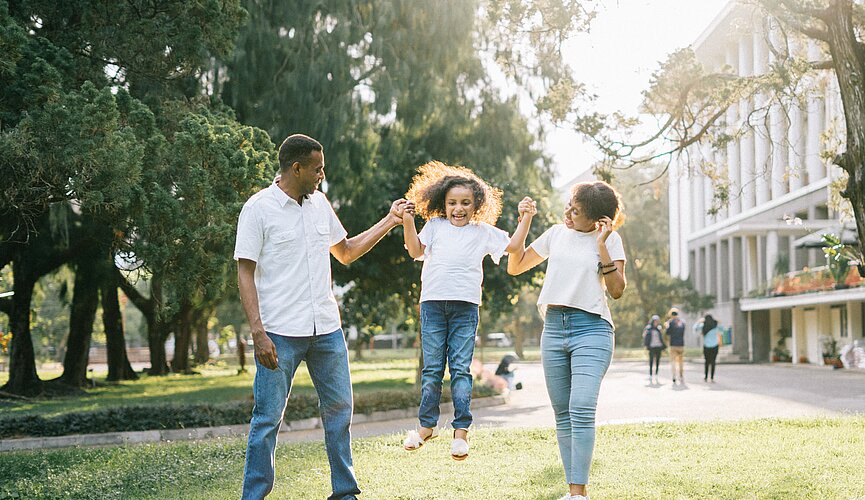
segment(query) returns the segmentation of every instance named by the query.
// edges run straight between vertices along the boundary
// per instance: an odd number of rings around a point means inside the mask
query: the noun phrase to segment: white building
[[[721,150],[705,144],[694,145],[671,167],[669,192],[671,274],[691,281],[698,291],[717,297],[712,313],[722,325],[732,326],[732,345],[721,348],[726,357],[756,362],[771,360],[775,346],[786,346],[794,362],[824,363],[821,349],[823,336],[835,337],[839,348],[863,337],[865,287],[832,290],[831,286],[812,293],[783,292],[780,274],[826,265],[821,248],[799,248],[796,239],[839,224],[839,216],[828,205],[830,182],[841,174],[841,170],[820,158],[826,147],[826,136],[843,137],[844,123],[834,74],[827,72],[812,79],[803,106],[775,105],[759,117],[752,132],[730,142]],[[699,60],[709,72],[728,65],[741,76],[763,74],[776,57],[767,45],[766,20],[753,7],[731,2],[692,46]],[[707,164],[730,181],[730,203],[714,216],[706,215],[714,195],[714,185],[701,171]],[[765,108],[766,99],[759,95],[727,110],[724,127],[734,127],[755,110]],[[806,40],[792,41],[790,50],[806,53],[812,61],[823,57],[817,44]]]

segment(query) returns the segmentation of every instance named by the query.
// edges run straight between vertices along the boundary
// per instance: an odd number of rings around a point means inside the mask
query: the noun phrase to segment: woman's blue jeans
[[[478,322],[478,304],[461,301],[423,301],[420,308],[421,318],[421,337],[424,363],[422,374],[421,402],[419,409],[419,422],[422,427],[433,428],[438,425],[445,361],[449,368],[451,380],[451,391],[454,408],[454,418],[452,425],[454,429],[468,429],[472,422],[470,407],[472,391],[472,377],[470,371]]]
[[[600,384],[611,362],[614,343],[614,333],[610,324],[598,315],[570,307],[550,306],[547,310],[541,342],[541,354],[547,388],[555,414],[557,438],[568,484],[587,484],[595,438],[595,417]]]
[[[341,329],[328,334],[305,337],[288,337],[267,333],[268,337],[275,343],[278,359],[278,369],[271,370],[261,365],[257,359],[253,390],[255,403],[249,432],[242,495],[242,499],[261,499],[271,492],[274,485],[275,470],[274,461],[278,430],[282,420],[294,375],[301,361],[305,361],[311,378],[319,398],[319,411],[324,431],[326,452],[330,468],[332,489],[331,499],[351,499],[360,493],[353,468],[350,429],[353,410],[353,397],[348,362],[347,346]]]

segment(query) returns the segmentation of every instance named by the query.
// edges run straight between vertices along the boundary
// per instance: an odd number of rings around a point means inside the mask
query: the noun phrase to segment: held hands
[[[518,205],[518,209],[519,219],[522,220],[525,216],[530,218],[537,214],[537,209],[536,202],[527,196],[520,201]]]
[[[416,208],[414,202],[407,200],[404,206],[404,208],[401,223],[414,223],[415,212]]]
[[[388,221],[394,225],[394,226],[402,224],[405,216],[406,211],[409,206],[413,215],[414,204],[407,200],[400,198],[392,203],[388,216]]]
[[[596,222],[596,229],[599,231],[598,235],[597,240],[599,244],[604,244],[612,231],[612,220],[608,217],[604,216]]]

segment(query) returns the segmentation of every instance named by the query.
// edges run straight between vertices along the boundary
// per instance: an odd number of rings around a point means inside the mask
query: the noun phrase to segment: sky
[[[597,108],[603,112],[621,111],[630,116],[636,115],[641,99],[641,92],[648,87],[651,74],[670,53],[693,43],[723,9],[729,0],[602,0],[602,5],[589,33],[580,35],[569,41],[564,50],[565,58],[574,70],[576,79],[586,84],[590,92],[598,95]],[[574,133],[566,130],[555,130],[548,135],[546,150],[553,158],[556,175],[553,185],[560,186],[587,169],[601,157],[600,153]]]

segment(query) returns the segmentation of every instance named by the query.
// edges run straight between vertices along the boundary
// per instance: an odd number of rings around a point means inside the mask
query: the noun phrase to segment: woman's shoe
[[[422,438],[417,430],[410,430],[405,439],[403,444],[406,451],[414,451],[420,448],[427,441],[437,438],[439,435],[438,427],[434,427],[430,435]]]
[[[454,460],[461,461],[465,460],[468,456],[469,452],[469,446],[468,442],[464,439],[455,437],[452,442],[451,447],[451,456]]]

